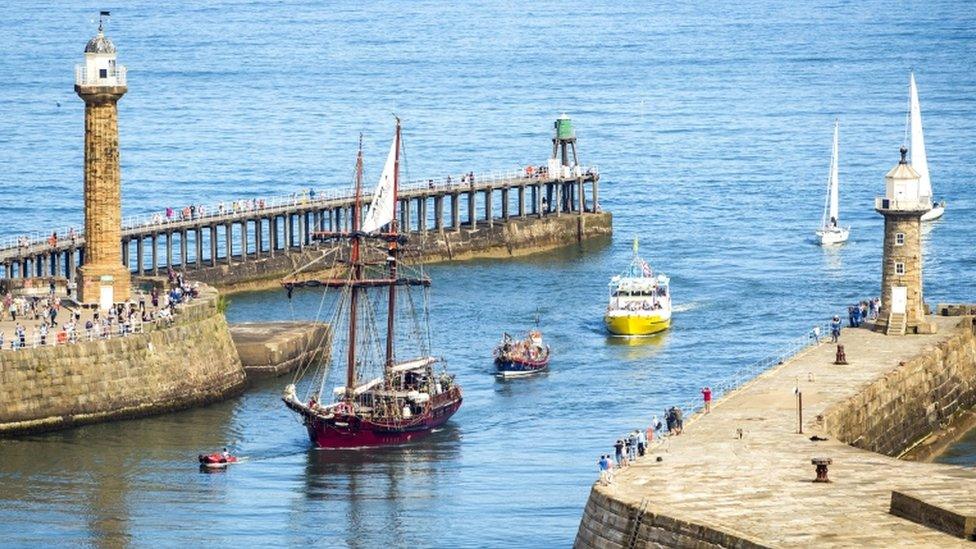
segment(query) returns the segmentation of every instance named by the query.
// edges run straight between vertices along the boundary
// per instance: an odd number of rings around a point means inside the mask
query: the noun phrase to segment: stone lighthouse
[[[876,198],[875,210],[885,217],[880,312],[876,328],[888,334],[931,333],[935,332],[935,324],[926,321],[923,293],[921,234],[921,217],[932,207],[930,198],[919,196],[920,176],[906,160],[907,149],[902,146],[900,162],[885,175],[885,196]]]
[[[117,63],[116,47],[103,33],[103,20],[109,13],[102,12],[97,35],[88,42],[85,49],[85,63],[76,67],[75,92],[85,101],[84,197],[85,239],[86,244],[83,263],[78,272],[78,296],[83,303],[107,305],[130,299],[130,271],[122,264],[121,245],[121,192],[117,103],[127,90],[125,67]]]

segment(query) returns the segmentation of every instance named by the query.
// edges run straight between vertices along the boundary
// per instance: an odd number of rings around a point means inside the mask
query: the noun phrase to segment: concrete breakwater
[[[186,305],[171,325],[147,325],[144,333],[103,340],[14,352],[0,352],[0,436],[52,430],[101,421],[146,416],[214,402],[240,393],[246,386],[245,374],[231,338],[225,318],[217,307],[217,292],[203,287],[200,298]]]
[[[593,238],[608,237],[612,234],[612,216],[609,212],[583,213],[539,217],[513,218],[504,223],[480,224],[471,229],[416,232],[410,235],[410,245],[420,250],[422,259],[429,263],[484,258],[501,258],[521,256],[562,247]],[[217,287],[224,293],[275,288],[279,288],[281,279],[321,256],[321,248],[308,247],[245,262],[206,267],[189,273],[192,278]]]
[[[915,444],[943,418],[967,408],[975,397],[976,342],[972,317],[928,317],[938,326],[938,334],[891,337],[861,329],[845,330],[842,337],[849,365],[834,364],[835,346],[821,343],[714,402],[712,413],[693,416],[682,435],[668,438],[629,468],[619,472],[613,484],[593,486],[576,536],[576,547],[637,547],[680,546],[708,547],[857,546],[953,546],[976,534],[976,471],[955,466],[899,460],[894,457]],[[829,483],[815,483],[814,458],[829,458]],[[798,433],[796,388],[802,394],[803,434]]]

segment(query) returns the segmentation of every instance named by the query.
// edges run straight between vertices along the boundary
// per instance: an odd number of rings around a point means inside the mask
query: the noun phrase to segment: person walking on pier
[[[648,439],[646,433],[642,430],[636,431],[637,435],[638,449],[638,455],[642,457],[645,455]]]
[[[837,343],[841,332],[841,322],[840,317],[835,315],[832,320],[830,325],[831,327],[831,331],[832,343]]]
[[[618,467],[622,466],[625,460],[624,453],[624,443],[622,439],[618,439],[614,445],[615,453],[615,460]]]
[[[706,414],[710,413],[711,407],[712,394],[712,390],[707,385],[700,390],[703,396],[704,406],[704,411]]]

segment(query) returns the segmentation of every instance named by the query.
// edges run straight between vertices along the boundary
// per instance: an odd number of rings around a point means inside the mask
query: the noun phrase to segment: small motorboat
[[[197,457],[199,462],[202,467],[211,468],[226,468],[229,464],[236,463],[239,461],[237,457],[230,455],[225,452],[215,452],[210,454],[201,454]]]
[[[504,378],[525,376],[543,372],[548,370],[550,355],[550,348],[543,343],[541,331],[533,330],[522,340],[517,340],[508,334],[504,334],[502,340],[495,348],[493,354],[497,375]]]

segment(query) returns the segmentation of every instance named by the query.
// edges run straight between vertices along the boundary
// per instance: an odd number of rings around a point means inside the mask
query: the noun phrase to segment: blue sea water
[[[321,543],[339,546],[568,546],[574,535],[600,455],[614,438],[794,338],[851,302],[878,293],[882,220],[871,208],[904,139],[908,70],[917,70],[933,187],[949,204],[946,216],[925,233],[926,299],[932,303],[976,298],[975,277],[976,10],[970,2],[689,3],[682,5],[606,2],[289,2],[130,2],[114,6],[108,32],[128,68],[129,91],[119,105],[125,215],[194,203],[288,194],[304,188],[346,187],[351,180],[358,134],[364,133],[368,177],[377,177],[392,131],[392,112],[403,117],[408,176],[416,178],[542,163],[549,153],[552,120],[565,111],[577,126],[581,161],[600,168],[602,206],[614,214],[614,239],[515,260],[477,261],[432,267],[434,344],[465,389],[466,403],[447,427],[427,441],[404,448],[355,453],[310,451],[303,428],[277,400],[285,380],[264,381],[230,402],[176,414],[0,442],[0,523],[6,544],[173,545],[200,542],[261,546]],[[0,236],[81,225],[83,105],[73,92],[73,70],[104,6],[85,2],[33,3],[7,2],[0,39]],[[652,266],[670,275],[678,311],[672,331],[641,346],[621,345],[600,329],[607,278],[626,264],[635,235]],[[529,328],[537,309],[554,353],[551,375],[503,384],[490,376],[490,348],[502,332]],[[841,120],[841,220],[853,228],[850,242],[832,251],[811,243],[823,207],[833,119]],[[266,292],[234,296],[229,320],[314,319],[319,296]],[[201,475],[192,460],[199,451],[227,444],[251,460],[225,474]]]

